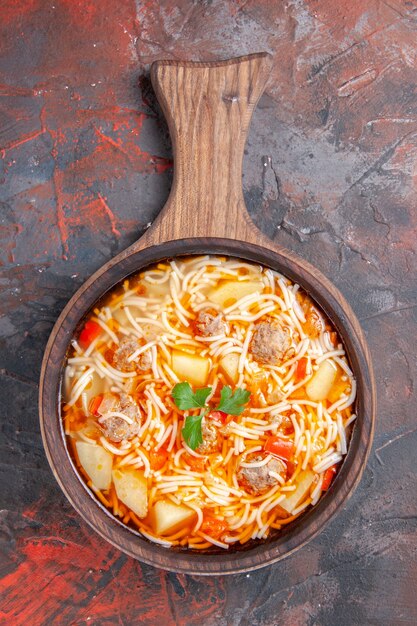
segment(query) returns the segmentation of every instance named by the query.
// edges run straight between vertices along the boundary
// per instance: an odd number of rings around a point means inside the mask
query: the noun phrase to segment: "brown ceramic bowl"
[[[264,53],[217,63],[158,62],[151,67],[152,80],[159,100],[167,117],[173,141],[175,162],[174,183],[168,202],[154,224],[139,241],[106,264],[82,286],[67,305],[57,321],[46,348],[40,382],[40,423],[45,450],[54,475],[68,499],[88,524],[105,539],[126,553],[146,563],[172,571],[193,574],[225,574],[249,571],[280,560],[302,546],[318,533],[347,500],[360,480],[372,444],[375,403],[374,381],[367,345],[359,324],[349,305],[335,287],[311,265],[273,243],[256,230],[246,212],[241,187],[241,165],[246,134],[252,112],[262,92],[269,73],[269,57]],[[60,412],[60,385],[70,341],[91,308],[108,291],[126,277],[156,262],[169,258],[204,253],[228,255],[260,263],[284,274],[307,291],[330,319],[343,340],[351,367],[357,381],[356,419],[347,454],[332,486],[315,507],[309,509],[287,527],[263,541],[252,542],[226,551],[213,548],[206,552],[162,547],[148,540],[113,516],[93,495],[80,476],[67,449]]]

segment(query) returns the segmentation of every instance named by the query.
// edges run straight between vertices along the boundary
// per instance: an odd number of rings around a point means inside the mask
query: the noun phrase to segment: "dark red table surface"
[[[417,423],[412,400],[416,347],[417,68],[417,3],[412,1],[332,0],[158,2],[133,0],[3,0],[0,9],[0,39],[1,319],[1,446],[0,450],[1,520],[1,623],[9,625],[99,625],[162,624],[332,626],[336,624],[417,624],[416,510]],[[149,83],[149,64],[159,58],[214,60],[265,50],[275,57],[271,81],[255,112],[245,153],[243,184],[247,205],[255,223],[274,240],[312,262],[340,288],[361,320],[373,355],[378,391],[378,412],[374,447],[361,484],[340,515],[309,545],[281,563],[247,575],[204,578],[163,572],[130,559],[94,535],[69,505],[54,480],[42,449],[37,412],[38,379],[43,350],[55,319],[72,294],[93,271],[140,236],[164,204],[173,177],[169,134]]]

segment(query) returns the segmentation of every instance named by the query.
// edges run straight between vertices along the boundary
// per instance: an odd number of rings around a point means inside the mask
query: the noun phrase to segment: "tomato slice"
[[[85,349],[101,334],[102,330],[101,326],[96,322],[92,320],[87,320],[81,332],[80,333],[78,341],[81,347]]]
[[[280,421],[279,427],[280,431],[285,435],[289,435],[294,433],[294,428],[293,423],[291,419],[288,415],[284,415],[281,422]]]
[[[218,538],[227,530],[228,526],[226,522],[222,520],[219,520],[209,515],[204,516],[202,524],[200,528],[201,532],[202,532],[214,538]]]
[[[337,465],[333,465],[324,472],[324,475],[322,485],[322,490],[326,492],[329,488],[337,471]]]
[[[290,477],[291,478],[295,471],[295,465],[292,461],[288,461],[286,462],[287,468],[287,481]]]
[[[229,420],[230,415],[222,411],[218,411],[216,410],[214,411],[210,411],[207,416],[209,418],[222,423],[222,424],[226,424]]]
[[[161,448],[157,450],[150,450],[149,458],[151,469],[156,471],[162,468],[165,464],[168,456],[168,452],[165,448]]]
[[[191,470],[198,472],[204,472],[206,459],[205,458],[201,458],[195,457],[188,453],[185,453],[182,457],[182,458],[186,464],[190,466]]]
[[[293,457],[294,453],[294,444],[292,441],[283,439],[278,436],[270,436],[267,440],[264,446],[264,451],[269,453],[277,457],[286,461],[291,461]]]
[[[296,370],[295,375],[295,382],[299,382],[305,378],[306,376],[306,371],[308,360],[305,356],[298,361]]]
[[[103,399],[103,395],[98,395],[91,400],[89,409],[91,414],[97,417],[99,416],[98,410],[101,404]]]

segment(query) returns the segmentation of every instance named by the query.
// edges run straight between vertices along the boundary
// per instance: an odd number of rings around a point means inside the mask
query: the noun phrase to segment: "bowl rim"
[[[205,575],[220,575],[248,572],[279,561],[302,547],[322,530],[352,495],[362,476],[372,445],[376,404],[374,379],[369,352],[363,332],[351,307],[332,283],[314,266],[290,252],[275,245],[273,249],[241,241],[224,238],[209,237],[168,241],[138,250],[124,251],[101,268],[77,290],[64,309],[55,324],[46,347],[41,370],[39,401],[40,426],[45,452],[53,473],[64,494],[78,513],[100,536],[130,556],[150,565],[178,573]],[[201,553],[168,549],[146,539],[113,516],[97,499],[79,475],[67,448],[60,413],[60,385],[68,347],[74,333],[96,302],[126,277],[154,263],[169,258],[201,254],[225,255],[244,259],[275,269],[297,283],[311,295],[331,321],[342,338],[350,364],[358,384],[356,404],[357,415],[346,455],[333,485],[315,506],[311,507],[277,536],[238,550]]]

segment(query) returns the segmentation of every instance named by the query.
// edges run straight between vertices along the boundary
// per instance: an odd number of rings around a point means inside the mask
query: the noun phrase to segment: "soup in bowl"
[[[106,295],[86,317],[80,330],[71,342],[63,377],[61,414],[68,449],[83,480],[99,502],[124,525],[163,547],[196,551],[225,550],[276,535],[319,501],[330,487],[347,452],[355,413],[356,383],[340,336],[320,308],[296,283],[268,267],[236,258],[210,254],[164,260],[130,276]]]

